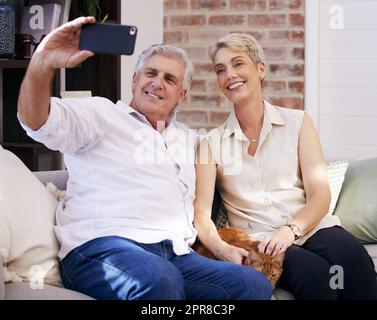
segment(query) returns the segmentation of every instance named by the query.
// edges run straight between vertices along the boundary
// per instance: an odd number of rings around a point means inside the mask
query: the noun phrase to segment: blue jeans
[[[271,299],[272,288],[266,277],[262,273],[245,266],[209,259],[199,255],[193,251],[188,254],[178,256],[173,252],[171,240],[167,240],[153,244],[145,244],[117,236],[108,236],[92,240],[74,249],[61,261],[60,266],[62,279],[66,288],[78,291],[98,299],[151,300],[179,300],[183,299],[194,300],[239,300],[260,300]]]

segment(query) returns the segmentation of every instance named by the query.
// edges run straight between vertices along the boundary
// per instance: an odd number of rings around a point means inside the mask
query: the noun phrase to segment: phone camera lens
[[[136,33],[136,28],[135,27],[131,27],[130,31],[130,35],[135,35]]]

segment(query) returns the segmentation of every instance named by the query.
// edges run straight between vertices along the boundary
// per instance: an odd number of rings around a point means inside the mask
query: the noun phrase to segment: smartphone
[[[82,27],[79,44],[79,50],[89,50],[96,53],[120,55],[133,55],[136,39],[137,31],[137,27],[133,26],[116,24],[104,24],[96,23],[94,24],[87,24]]]

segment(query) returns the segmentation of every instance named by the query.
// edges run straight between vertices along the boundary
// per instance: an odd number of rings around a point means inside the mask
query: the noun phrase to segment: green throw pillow
[[[334,214],[339,217],[343,227],[363,243],[377,243],[377,158],[372,159],[357,161],[350,164],[347,170],[345,178],[337,205]]]

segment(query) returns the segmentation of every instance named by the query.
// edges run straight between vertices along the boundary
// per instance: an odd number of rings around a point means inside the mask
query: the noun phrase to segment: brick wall
[[[292,108],[303,108],[304,92],[304,0],[164,0],[164,43],[174,44],[185,49],[194,65],[195,69],[194,76],[188,97],[179,108],[178,119],[195,128],[212,128],[225,121],[232,106],[223,96],[218,88],[212,66],[209,59],[209,49],[217,39],[231,32],[247,32],[255,36],[264,48],[268,67],[268,71],[264,87],[264,96],[271,102],[281,106]]]

